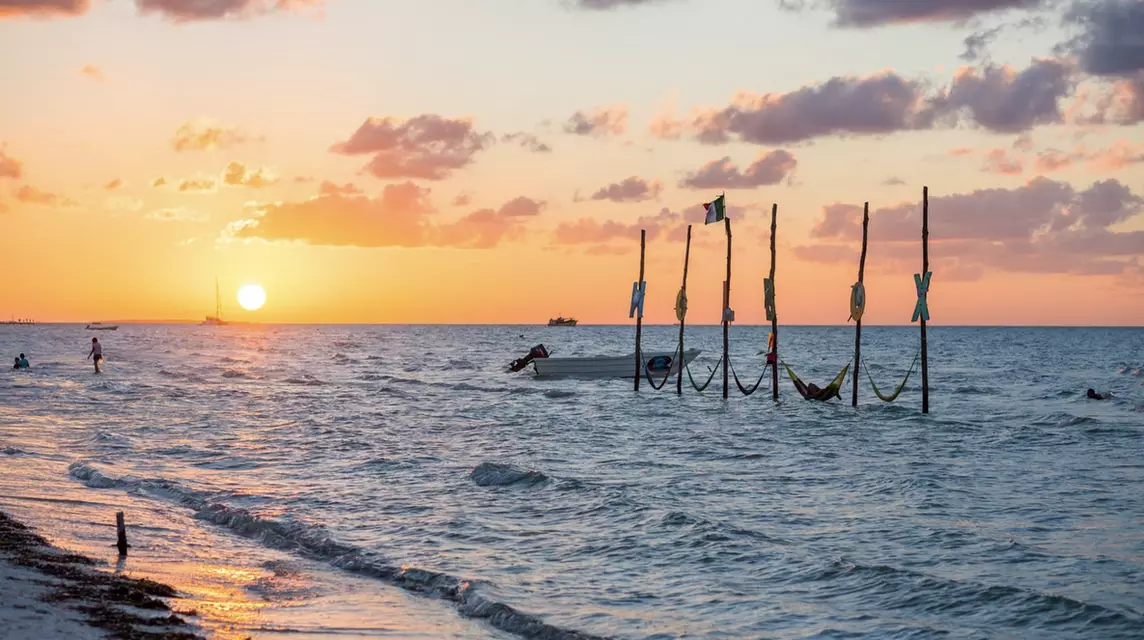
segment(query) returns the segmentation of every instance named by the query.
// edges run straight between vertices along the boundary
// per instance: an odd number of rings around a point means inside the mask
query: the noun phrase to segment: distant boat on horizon
[[[548,327],[555,327],[562,326],[575,327],[577,324],[578,320],[574,318],[567,318],[560,316],[554,319],[550,319],[548,323]]]
[[[206,316],[204,321],[200,323],[201,325],[212,326],[224,326],[229,324],[221,318],[221,301],[219,291],[218,279],[216,278],[216,316]]]
[[[106,330],[113,331],[118,329],[118,325],[112,324],[108,325],[104,325],[99,322],[94,322],[86,325],[84,330]]]

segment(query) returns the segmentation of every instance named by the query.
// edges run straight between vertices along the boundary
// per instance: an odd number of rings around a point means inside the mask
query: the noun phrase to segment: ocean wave
[[[471,470],[469,476],[477,486],[487,487],[492,486],[506,486],[518,484],[531,485],[542,484],[550,478],[537,470],[523,470],[510,465],[492,462],[483,462]]]
[[[313,386],[319,386],[326,385],[327,383],[308,374],[304,374],[301,378],[295,377],[291,377],[284,380],[285,383],[289,384]]]
[[[69,465],[69,474],[91,488],[115,488],[165,498],[193,511],[196,518],[216,524],[271,547],[322,560],[337,568],[385,581],[412,593],[453,602],[463,615],[484,621],[495,628],[532,640],[606,640],[602,637],[562,628],[547,623],[539,616],[524,612],[482,594],[480,582],[432,570],[392,564],[377,554],[335,540],[322,525],[264,518],[210,499],[208,494],[187,488],[176,482],[163,479],[117,478],[106,474],[87,461],[78,461]]]

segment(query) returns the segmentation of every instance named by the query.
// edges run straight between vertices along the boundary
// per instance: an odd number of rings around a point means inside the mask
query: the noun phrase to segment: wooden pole
[[[642,333],[642,313],[637,305],[636,314],[635,359],[635,367],[634,390],[638,391],[640,387],[640,379],[642,375],[641,335]],[[636,285],[638,291],[644,281],[645,259],[646,235],[646,230],[641,229],[640,259],[639,276]]]
[[[922,408],[923,415],[929,413],[928,361],[926,326],[926,318],[920,317],[921,346]],[[929,268],[928,255],[928,186],[924,186],[923,191],[923,206],[922,237],[923,259],[922,278],[924,279]]]
[[[855,352],[852,376],[852,407],[857,407],[858,400],[859,377],[861,334],[862,322],[861,318],[856,318]],[[864,269],[867,251],[869,213],[869,206],[867,201],[864,206],[862,226],[862,247],[857,282],[862,285],[864,277]],[[865,302],[863,289],[863,306]]]
[[[773,400],[777,401],[779,397],[778,351],[777,310],[777,303],[776,301],[772,315],[772,334],[774,338],[774,345],[775,363],[772,367],[772,390]],[[771,254],[770,276],[773,298],[777,298],[777,292],[775,286],[776,254],[777,210],[777,202],[772,207],[772,214],[770,244]]]
[[[732,238],[730,217],[724,217],[727,239],[727,255],[726,278],[724,289],[723,334],[723,397],[725,400],[728,396],[728,374],[729,368],[728,359],[729,337],[729,319],[726,311],[730,306],[731,264],[731,244]]]
[[[680,318],[679,343],[679,352],[680,364],[677,376],[677,395],[682,395],[682,377],[686,360],[684,356],[684,339],[685,315]],[[682,280],[681,291],[686,298],[686,288],[689,260],[689,254],[692,228],[690,223],[687,228],[687,234],[685,254],[685,260]]]
[[[127,550],[129,546],[126,539],[126,535],[124,517],[124,513],[121,511],[116,513],[117,541],[116,546],[118,547],[119,557],[127,556]]]

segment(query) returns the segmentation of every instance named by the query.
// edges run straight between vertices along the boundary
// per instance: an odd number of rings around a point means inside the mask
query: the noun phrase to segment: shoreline
[[[168,601],[179,596],[171,586],[146,579],[131,578],[101,569],[102,562],[54,546],[32,529],[0,511],[0,624],[13,640],[41,638],[46,634],[59,637],[167,640],[206,640],[202,630],[187,618],[198,617],[196,612],[175,610]]]

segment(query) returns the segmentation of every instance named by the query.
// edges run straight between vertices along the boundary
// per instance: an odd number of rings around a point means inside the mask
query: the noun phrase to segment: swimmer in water
[[[1089,399],[1102,400],[1110,398],[1112,394],[1098,394],[1093,388],[1088,388],[1085,396]]]
[[[92,343],[92,348],[87,358],[92,358],[95,369],[95,373],[101,373],[99,365],[103,359],[102,352],[102,346],[98,341],[98,339],[93,337],[91,341]]]

